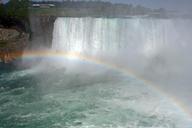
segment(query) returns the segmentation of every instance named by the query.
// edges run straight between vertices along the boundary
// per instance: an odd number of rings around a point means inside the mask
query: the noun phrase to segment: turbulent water
[[[13,69],[9,66],[4,66],[0,72],[0,128],[192,128],[192,121],[188,114],[174,102],[163,94],[129,72],[122,72],[122,68],[131,68],[140,75],[144,75],[150,77],[151,74],[160,79],[166,74],[178,73],[178,76],[182,74],[180,71],[181,64],[169,66],[183,58],[187,50],[184,52],[185,48],[190,49],[191,45],[188,43],[191,38],[186,29],[191,20],[185,20],[137,19],[116,19],[94,18],[58,18],[55,23],[53,35],[53,45],[51,50],[57,52],[65,52],[65,54],[72,52],[76,55],[89,56],[84,58],[73,58],[60,55],[54,56],[46,55],[42,57],[24,59],[22,65],[31,62],[37,61],[32,67],[25,69]],[[182,53],[181,57],[177,55],[178,59],[168,60],[179,52]],[[182,38],[180,32],[186,33]],[[165,68],[167,71],[161,70]],[[181,39],[185,39],[180,42]]]
[[[0,90],[0,126],[3,128],[8,128],[12,127],[17,128],[76,128],[130,128],[191,128],[190,118],[182,112],[179,108],[174,105],[167,99],[156,92],[154,92],[141,81],[131,76],[125,75],[118,72],[107,69],[104,67],[80,61],[77,61],[86,67],[74,65],[72,69],[70,64],[68,68],[60,68],[47,64],[47,63],[32,69],[13,71],[15,72],[7,72],[1,73],[0,78],[1,87]],[[85,69],[90,72],[85,72],[84,70],[80,70],[80,68]],[[71,60],[65,60],[65,61],[69,62]]]

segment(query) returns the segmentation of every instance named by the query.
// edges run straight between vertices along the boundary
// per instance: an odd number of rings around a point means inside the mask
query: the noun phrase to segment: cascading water
[[[133,19],[122,19],[116,18],[112,19],[102,18],[58,18],[55,23],[53,35],[53,43],[52,48],[56,50],[60,50],[77,52],[86,53],[90,54],[94,52],[108,52],[113,51],[111,52],[119,51],[117,52],[126,51],[138,51],[147,56],[155,55],[157,52],[166,46],[170,47],[174,45],[174,48],[184,47],[187,42],[181,39],[185,38],[189,38],[190,34],[189,36],[186,32],[185,35],[187,37],[181,37],[184,35],[181,35],[182,31],[181,28],[187,29],[186,23],[191,21],[184,21],[176,20],[176,21],[168,19],[139,19],[141,18]]]

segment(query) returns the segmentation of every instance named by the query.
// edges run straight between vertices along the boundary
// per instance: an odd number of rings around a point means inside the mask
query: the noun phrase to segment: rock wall
[[[28,50],[34,50],[40,48],[47,48],[51,47],[52,41],[52,36],[54,24],[56,18],[55,16],[39,15],[32,15],[29,17],[30,21],[30,28],[32,32],[31,33],[31,40],[29,41],[30,34],[28,34],[20,29],[16,26],[13,26],[9,28],[4,28],[6,27],[0,26],[3,28],[0,28],[0,62],[8,63],[21,56],[22,56],[24,49]]]
[[[5,63],[8,63],[12,61],[17,58],[17,57],[22,56],[23,51],[26,46],[28,42],[29,36],[30,35],[23,32],[18,32],[18,31],[14,29],[10,29],[0,28],[0,60]]]

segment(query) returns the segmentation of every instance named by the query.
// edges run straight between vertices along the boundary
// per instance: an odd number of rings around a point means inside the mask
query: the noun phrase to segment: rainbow
[[[175,97],[169,94],[168,94],[160,88],[155,84],[150,81],[143,78],[138,75],[132,70],[127,68],[128,67],[123,67],[119,65],[113,64],[99,58],[92,56],[82,55],[81,53],[77,52],[72,52],[58,51],[54,51],[47,50],[43,51],[25,51],[23,55],[17,58],[28,58],[45,57],[56,58],[60,57],[69,58],[73,58],[89,62],[100,65],[104,65],[106,67],[114,70],[125,74],[134,76],[135,77],[140,80],[141,80],[150,88],[157,91],[158,92],[162,95],[167,97],[170,101],[178,107],[180,108],[180,110],[192,119],[192,113],[187,106],[178,99]]]

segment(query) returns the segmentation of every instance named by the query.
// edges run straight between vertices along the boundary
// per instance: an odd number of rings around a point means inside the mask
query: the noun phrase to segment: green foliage
[[[0,4],[0,25],[8,27],[16,26],[21,29],[25,31],[30,32],[29,21],[29,13],[28,8],[30,3],[29,0],[8,0],[10,1],[6,4]]]
[[[29,1],[27,0],[10,0],[8,4],[6,6],[6,14],[8,17],[12,17],[20,19],[27,19],[28,17],[28,9]]]
[[[0,17],[4,16],[6,12],[5,13],[5,8],[3,4],[0,4]]]

